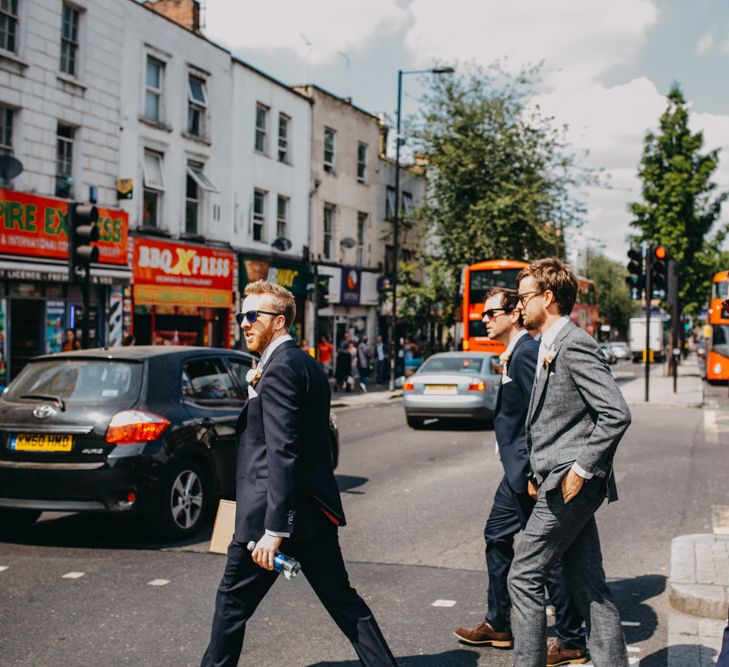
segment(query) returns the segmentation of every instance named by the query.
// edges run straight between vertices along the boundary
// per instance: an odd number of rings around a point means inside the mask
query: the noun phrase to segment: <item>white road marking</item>
[[[714,534],[729,535],[729,506],[715,505],[712,508],[712,521]]]
[[[8,569],[8,566],[0,566],[0,571],[3,571]]]
[[[640,662],[640,658],[636,657],[629,657],[628,660],[629,664],[632,665],[638,665]]]
[[[85,573],[83,572],[69,572],[63,575],[62,574],[62,578],[73,579],[77,579],[83,577]]]
[[[641,651],[641,649],[640,647],[632,646],[628,646],[627,649],[628,652],[632,652],[636,653]]]
[[[171,580],[161,579],[155,579],[153,580],[148,582],[147,585],[152,586],[163,586],[171,582],[169,581]]]
[[[713,410],[704,410],[704,427],[705,439],[707,443],[715,444],[719,444],[719,431],[717,423],[717,411]]]
[[[452,607],[456,604],[456,600],[438,599],[432,603],[432,606],[437,607]]]
[[[628,621],[623,621],[622,620],[621,625],[627,627],[640,627],[640,622]]]

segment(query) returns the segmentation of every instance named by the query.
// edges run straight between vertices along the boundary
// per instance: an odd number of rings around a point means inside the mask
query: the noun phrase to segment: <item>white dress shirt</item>
[[[268,345],[262,354],[258,367],[263,371],[265,365],[275,350],[284,343],[293,339],[291,335],[286,334],[286,335],[281,336]],[[286,538],[290,537],[291,533],[289,532],[277,532],[266,529],[265,533],[270,536]]]
[[[555,322],[543,333],[538,355],[538,360],[536,372],[536,377],[538,378],[542,369],[544,356],[555,341],[558,334],[569,321],[569,317],[564,316]],[[572,470],[585,479],[591,479],[594,474],[584,470],[576,461],[572,466]]]

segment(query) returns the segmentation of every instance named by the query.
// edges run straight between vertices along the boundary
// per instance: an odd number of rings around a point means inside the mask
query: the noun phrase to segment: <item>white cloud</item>
[[[339,52],[350,52],[364,47],[374,36],[394,33],[402,29],[408,19],[408,13],[391,0],[297,0],[258,2],[235,0],[206,0],[206,33],[232,49],[287,49],[307,58],[312,65],[335,61]],[[302,36],[312,45],[310,50]]]
[[[714,44],[714,38],[712,32],[707,32],[700,37],[697,43],[696,50],[698,54],[703,54],[709,52],[713,48]]]
[[[431,0],[413,0],[409,7],[414,23],[407,35],[406,44],[423,63],[433,60],[473,60],[485,64],[506,56],[517,66],[527,62],[546,60],[550,83],[561,88],[575,89],[588,84],[612,67],[630,61],[641,44],[646,31],[657,19],[657,10],[651,0],[581,0],[577,3],[572,0],[512,0],[508,2],[474,2],[470,0],[449,0],[446,12],[442,3]]]

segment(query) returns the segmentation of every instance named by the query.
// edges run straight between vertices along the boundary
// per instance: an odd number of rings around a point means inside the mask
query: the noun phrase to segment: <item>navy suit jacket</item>
[[[329,429],[330,393],[329,384],[320,364],[291,340],[276,348],[263,368],[261,377],[255,386],[256,396],[249,399],[240,420],[241,433],[237,453],[236,478],[236,517],[235,540],[243,543],[260,539],[265,530],[291,533],[291,537],[309,537],[328,523],[344,525],[345,519],[340,497],[332,468]]]
[[[508,483],[516,493],[526,492],[527,480],[531,472],[526,437],[526,419],[533,386],[538,358],[539,343],[527,333],[518,340],[507,363],[507,374],[511,381],[501,383],[497,395],[494,426],[501,459]]]

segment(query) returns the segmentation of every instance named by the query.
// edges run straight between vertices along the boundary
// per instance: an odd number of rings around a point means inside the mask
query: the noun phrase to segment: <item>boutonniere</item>
[[[262,371],[259,366],[255,365],[246,374],[246,380],[250,385],[255,386],[262,374]]]
[[[554,359],[556,355],[556,350],[554,346],[550,346],[545,352],[542,358],[542,366],[544,370],[548,370],[547,369]]]
[[[499,359],[499,360],[501,367],[502,374],[505,375],[507,371],[507,369],[510,358],[511,355],[501,355]]]

